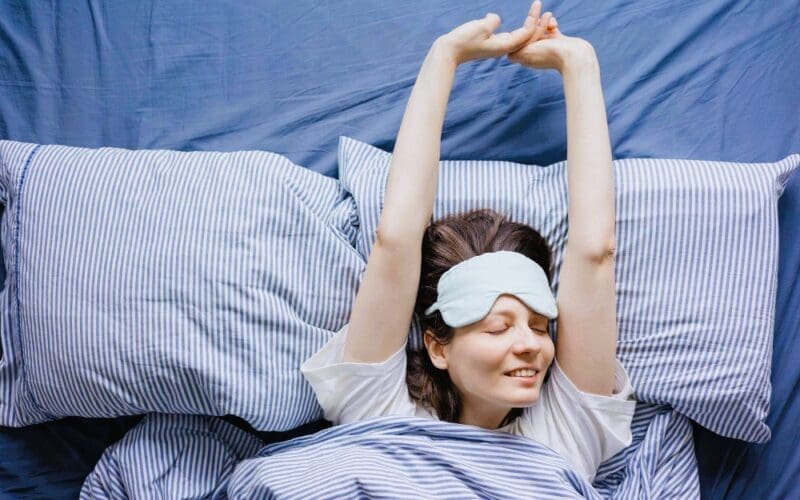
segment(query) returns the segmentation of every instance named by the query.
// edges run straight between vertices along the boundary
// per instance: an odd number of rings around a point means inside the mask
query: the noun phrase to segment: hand
[[[494,13],[489,13],[482,19],[470,21],[456,28],[447,34],[440,37],[438,41],[447,47],[457,64],[478,59],[503,56],[522,47],[533,35],[532,25],[526,22],[522,27],[512,32],[493,33],[501,23],[500,17]]]
[[[557,21],[548,11],[540,18],[539,16],[541,5],[540,0],[535,0],[525,23],[529,30],[533,29],[533,34],[524,45],[517,50],[510,52],[507,57],[511,61],[534,69],[554,69],[562,73],[565,65],[581,58],[594,55],[594,50],[590,43],[583,39],[564,35],[559,30]]]

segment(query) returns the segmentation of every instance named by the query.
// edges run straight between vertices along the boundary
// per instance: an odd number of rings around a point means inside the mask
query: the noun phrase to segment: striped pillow
[[[357,233],[355,207],[337,180],[297,166],[283,156],[267,152],[209,152],[133,151],[112,148],[90,149],[0,141],[0,201],[4,206],[1,231],[7,274],[0,298],[2,304],[0,368],[0,426],[20,426],[66,416],[104,417],[151,412],[240,416],[260,430],[286,430],[321,417],[321,411],[298,367],[346,323],[365,262],[352,246]]]
[[[671,159],[627,159],[614,161],[616,198],[616,245],[617,314],[619,333],[618,356],[630,374],[638,401],[668,405],[718,434],[754,442],[767,442],[771,432],[764,422],[768,411],[771,389],[770,374],[778,257],[777,203],[789,175],[800,165],[800,154],[794,154],[778,162],[753,164]],[[554,294],[557,289],[567,230],[566,161],[544,167],[499,161],[442,161],[433,218],[486,206],[508,214],[513,220],[531,225],[542,233],[553,251]],[[353,139],[340,137],[338,156],[341,185],[353,195],[361,222],[356,249],[366,258],[374,240],[392,154]],[[411,348],[421,347],[419,324],[414,321]]]

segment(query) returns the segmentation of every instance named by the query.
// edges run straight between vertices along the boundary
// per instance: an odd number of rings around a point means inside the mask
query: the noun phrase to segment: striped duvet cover
[[[378,417],[356,423],[337,426],[291,440],[265,446],[257,437],[215,417],[164,415],[149,415],[120,441],[108,449],[83,485],[81,499],[162,498],[495,498],[699,498],[699,490],[691,427],[688,419],[663,406],[639,404],[633,422],[633,444],[601,465],[593,485],[583,480],[559,454],[528,438],[429,419],[402,417]]]

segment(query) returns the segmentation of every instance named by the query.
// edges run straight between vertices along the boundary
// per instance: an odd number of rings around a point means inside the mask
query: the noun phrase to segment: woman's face
[[[554,345],[547,331],[548,321],[546,317],[535,312],[513,295],[504,294],[498,297],[488,315],[480,321],[455,329],[454,339],[448,344],[436,347],[427,340],[428,350],[435,367],[448,370],[451,379],[460,392],[463,400],[463,409],[459,422],[476,426],[496,429],[511,408],[531,406],[537,402],[545,374],[554,357]],[[525,366],[535,371],[532,377],[510,372]]]

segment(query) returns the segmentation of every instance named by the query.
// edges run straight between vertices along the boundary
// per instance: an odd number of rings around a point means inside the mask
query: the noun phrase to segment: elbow
[[[388,231],[384,228],[378,227],[375,231],[374,245],[382,247],[387,247],[395,245],[403,238],[396,233]]]
[[[586,261],[594,263],[602,263],[606,261],[613,260],[616,254],[616,241],[614,230],[590,231],[582,227],[577,229],[570,228],[567,235],[567,241],[566,246],[572,254]]]
[[[596,258],[599,262],[612,261],[616,258],[616,243],[613,241],[607,245],[601,248],[601,249],[597,254]]]
[[[613,261],[616,254],[616,244],[614,240],[612,240],[604,245],[597,246],[591,249],[587,252],[587,256],[590,260],[599,264],[609,261]]]
[[[597,251],[592,254],[592,259],[599,264],[610,261],[613,261],[617,253],[617,245],[611,241],[611,244],[600,247]]]
[[[378,227],[375,232],[375,239],[374,244],[386,248],[402,248],[407,247],[410,245],[417,245],[421,244],[421,240],[423,233],[407,231],[405,232],[388,230],[385,228]]]

